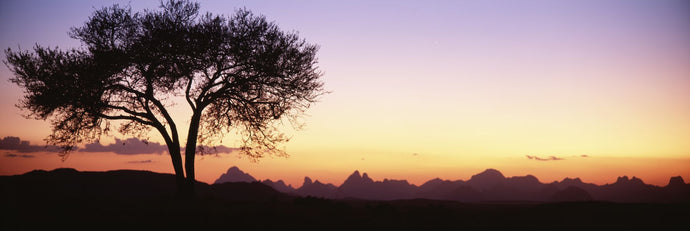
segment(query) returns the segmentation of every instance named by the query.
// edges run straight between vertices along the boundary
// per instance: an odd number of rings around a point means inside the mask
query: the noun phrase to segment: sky
[[[488,168],[495,168],[507,176],[535,175],[543,183],[575,177],[596,184],[613,183],[619,175],[636,176],[649,184],[666,185],[670,177],[679,175],[690,181],[690,3],[686,1],[589,1],[201,1],[201,10],[230,16],[236,9],[244,8],[265,16],[284,30],[298,32],[300,37],[321,47],[317,55],[327,94],[308,110],[302,121],[306,126],[298,131],[287,125],[281,129],[293,138],[284,147],[290,157],[269,157],[254,162],[235,153],[200,156],[197,160],[197,180],[211,183],[233,165],[259,179],[281,179],[298,187],[305,176],[338,185],[355,170],[366,172],[375,180],[406,179],[417,186],[435,177],[452,180],[466,179]],[[157,8],[158,1],[64,1],[0,0],[0,47],[25,50],[37,45],[76,49],[82,44],[68,37],[69,29],[83,24],[94,10],[117,3],[130,6],[136,11]],[[114,132],[97,144],[84,145],[64,161],[48,149],[17,148],[0,150],[0,175],[14,175],[37,169],[69,167],[84,171],[137,169],[173,173],[170,157],[155,144],[161,137],[151,134],[154,147],[141,147],[137,141]],[[7,80],[13,75],[3,64],[0,68],[0,138],[17,137],[33,146],[45,145],[43,139],[51,133],[49,123],[24,118],[25,112],[14,106],[23,97],[22,89]],[[189,121],[190,113],[183,102],[173,109],[175,121]],[[228,134],[221,145],[237,147],[236,135]],[[129,147],[140,151],[124,151],[116,144],[130,142]]]

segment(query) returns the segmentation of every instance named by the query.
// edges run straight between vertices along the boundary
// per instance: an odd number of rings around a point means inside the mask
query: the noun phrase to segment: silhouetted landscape
[[[325,184],[305,176],[303,185],[296,189],[280,180],[276,181],[266,180],[261,182],[278,191],[299,196],[308,196],[333,199],[397,200],[422,198],[436,200],[445,200],[476,203],[481,202],[557,202],[580,201],[603,201],[623,203],[663,203],[690,202],[690,184],[686,184],[681,176],[670,177],[669,184],[663,187],[646,184],[639,178],[626,176],[618,177],[615,183],[603,185],[582,182],[579,178],[566,178],[559,182],[542,183],[533,175],[506,177],[499,171],[494,169],[488,169],[480,173],[473,175],[468,181],[458,180],[452,181],[437,178],[430,180],[419,186],[411,184],[406,180],[397,180],[385,179],[381,181],[375,181],[366,173],[354,172],[339,187],[331,184]],[[255,178],[235,167],[232,167],[214,183],[233,182],[255,182]]]
[[[589,227],[597,228],[644,227],[653,228],[681,226],[689,219],[690,186],[679,177],[673,177],[666,187],[647,185],[637,178],[620,177],[616,183],[599,186],[572,179],[547,184],[541,183],[534,176],[504,177],[498,170],[488,169],[466,181],[433,179],[420,186],[411,185],[404,180],[373,181],[367,174],[356,171],[339,187],[306,178],[302,186],[295,189],[281,181],[259,181],[233,166],[214,184],[196,183],[197,199],[181,199],[176,197],[175,176],[147,171],[123,170],[100,172],[83,172],[72,169],[36,170],[21,175],[0,176],[3,211],[7,214],[3,218],[3,230],[42,228],[46,223],[56,228],[147,227],[165,228],[182,227],[247,227],[257,229],[305,228],[342,229],[361,227],[439,228],[443,227],[466,228],[478,227],[487,228],[514,227],[570,229]]]
[[[132,1],[0,1],[3,57],[0,72],[2,134],[0,141],[0,230],[64,230],[153,230],[378,230],[504,230],[579,230],[602,229],[667,230],[688,227],[690,216],[690,186],[680,175],[689,178],[689,103],[690,1],[434,1],[245,1],[205,1],[203,5],[192,0]],[[466,179],[431,179],[418,185],[403,179],[378,178],[351,168],[355,166],[378,172],[410,170],[415,178],[429,174],[456,175],[455,169],[500,165],[505,172],[530,169],[541,176],[569,174],[589,179],[620,172],[637,176],[619,176],[597,185],[574,177],[545,183],[533,175],[507,176],[497,169],[486,169]],[[261,179],[232,166],[210,185],[208,175],[217,173],[219,164],[230,162],[241,167],[267,157],[288,158],[291,154],[297,159],[264,162],[254,174],[310,170],[324,173],[320,176],[305,176],[301,185],[289,185],[291,179]],[[78,171],[133,168],[170,172],[164,173],[134,170]],[[332,173],[353,171],[334,182]],[[657,176],[668,176],[668,183],[659,183]],[[75,162],[64,163],[76,151]]]

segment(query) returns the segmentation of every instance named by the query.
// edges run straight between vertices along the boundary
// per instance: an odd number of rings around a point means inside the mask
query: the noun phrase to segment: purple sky
[[[574,156],[587,155],[593,158],[690,158],[690,65],[690,1],[533,1],[201,1],[202,11],[228,15],[238,8],[244,7],[277,22],[282,29],[298,31],[301,37],[322,47],[318,55],[326,89],[333,92],[308,111],[305,131],[289,131],[294,138],[286,147],[293,156],[283,162],[265,161],[264,166],[280,165],[282,169],[325,171],[339,176],[357,169],[381,175],[397,175],[413,167],[428,175],[462,166],[476,168],[467,170],[468,174],[490,167],[503,166],[508,169],[530,169],[535,172],[561,171],[565,174],[582,169],[567,164],[569,160],[547,162],[567,166],[547,167],[545,161],[530,161],[524,156]],[[79,47],[79,42],[68,38],[67,31],[72,27],[81,25],[95,9],[115,3],[127,5],[129,1],[54,1],[0,0],[0,48],[29,49],[36,44],[66,48]],[[12,75],[3,64],[0,71],[0,138],[12,135],[39,145],[50,132],[48,123],[24,119],[15,106],[23,91],[6,80]],[[157,1],[130,1],[134,11],[158,6]],[[662,173],[689,176],[689,166]],[[617,169],[646,169],[640,165],[615,164]],[[184,122],[188,117],[182,109],[177,115]],[[637,161],[647,163],[653,167],[654,161]],[[600,163],[601,170],[611,167]],[[413,154],[415,159],[402,159]],[[224,144],[233,145],[230,138]]]

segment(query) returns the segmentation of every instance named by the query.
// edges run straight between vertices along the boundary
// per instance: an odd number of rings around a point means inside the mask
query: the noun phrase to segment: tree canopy
[[[161,135],[168,147],[179,184],[186,178],[187,182],[194,183],[194,158],[198,144],[208,143],[233,129],[237,129],[243,142],[242,152],[254,158],[259,158],[268,153],[280,155],[286,154],[277,145],[288,140],[277,128],[276,122],[285,119],[292,121],[303,113],[324,91],[316,56],[318,47],[305,41],[294,32],[284,32],[274,23],[245,9],[238,10],[229,17],[199,12],[199,3],[172,0],[161,3],[160,9],[133,13],[130,7],[115,5],[98,10],[80,27],[72,28],[69,35],[83,43],[81,47],[67,50],[36,45],[32,51],[6,49],[6,64],[15,73],[10,81],[23,88],[25,94],[18,106],[28,111],[31,118],[51,121],[52,134],[46,138],[48,144],[59,145],[69,152],[76,144],[95,140],[110,132],[115,123],[123,134],[140,135],[154,129]],[[185,146],[185,168],[183,172],[178,128],[169,111],[173,97],[184,97],[192,112]]]

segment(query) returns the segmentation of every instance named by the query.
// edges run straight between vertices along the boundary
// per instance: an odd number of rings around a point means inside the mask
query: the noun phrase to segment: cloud
[[[103,145],[98,141],[85,145],[85,148],[79,150],[79,152],[111,152],[117,154],[126,155],[149,154],[162,154],[167,152],[168,150],[167,146],[156,142],[145,142],[144,140],[140,140],[136,138],[130,138],[123,140],[115,138],[115,143],[107,145]]]
[[[79,152],[108,152],[123,155],[154,154],[168,154],[168,149],[167,145],[156,142],[149,142],[135,138],[121,139],[115,138],[115,143],[104,145],[97,141],[89,144],[85,144],[84,148],[78,149]],[[0,140],[0,150],[15,151],[21,153],[44,152],[58,152],[62,150],[58,146],[50,145],[31,145],[28,141],[22,140],[18,137],[8,136]],[[224,153],[228,154],[240,149],[222,145],[216,146],[200,146],[197,147],[196,154],[213,154]],[[30,158],[34,155],[21,155],[7,153],[5,157],[19,157]],[[184,154],[184,147],[181,147],[181,153]]]
[[[531,160],[545,161],[560,160],[565,160],[565,158],[553,156],[550,156],[546,158],[542,158],[537,156],[530,155],[526,155],[527,158]],[[582,154],[584,155],[573,155],[572,157],[576,158],[579,157],[586,158],[590,156],[588,155]]]
[[[13,158],[19,157],[24,158],[34,158],[35,156],[36,155],[24,154],[20,155],[11,153],[7,153],[3,156]]]
[[[562,158],[554,156],[550,156],[546,158],[543,158],[535,156],[526,155],[527,158],[531,160],[545,161],[560,160],[564,160],[566,159]]]
[[[197,145],[196,153],[199,154],[211,154],[224,153],[228,154],[233,152],[234,151],[239,150],[239,148],[233,148],[222,145],[214,146],[210,147],[212,146],[199,145],[198,147]]]
[[[152,163],[153,161],[149,159],[149,160],[132,161],[128,161],[127,163],[132,164],[143,164]]]
[[[99,141],[90,144],[86,144],[85,148],[78,150],[81,152],[111,152],[116,154],[125,155],[152,154],[161,154],[168,153],[168,149],[167,145],[154,142],[148,142],[134,138],[130,138],[123,140],[115,138],[115,143],[106,145],[102,145]],[[196,154],[206,154],[229,153],[240,149],[236,148],[233,148],[221,145],[217,146],[205,146],[199,145],[196,150]],[[181,147],[181,153],[184,154],[184,147]]]
[[[21,153],[42,152],[59,152],[60,148],[56,146],[50,145],[31,145],[28,141],[22,140],[18,137],[8,136],[0,140],[0,150],[10,150],[17,151]]]

